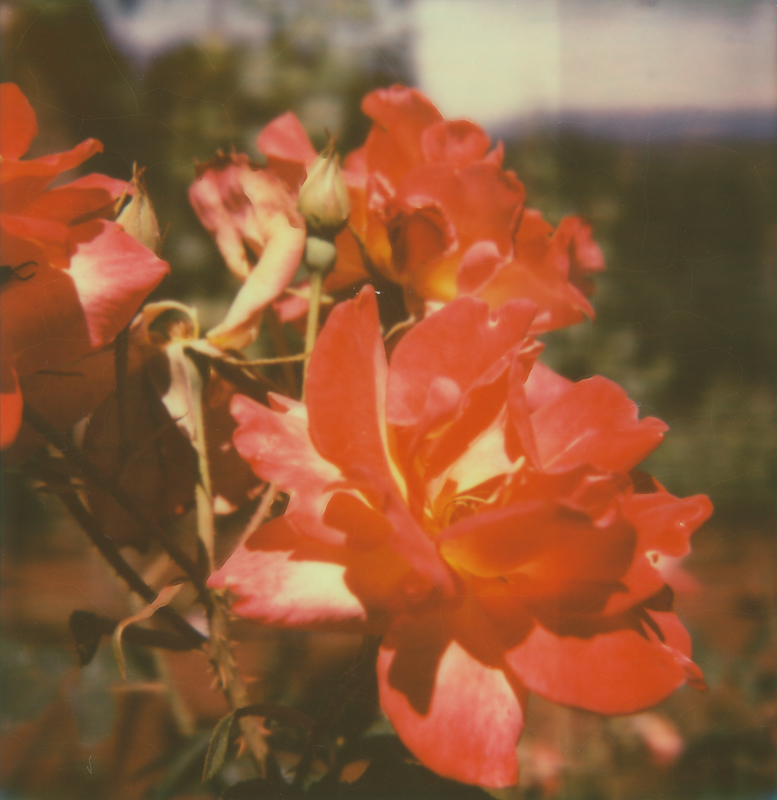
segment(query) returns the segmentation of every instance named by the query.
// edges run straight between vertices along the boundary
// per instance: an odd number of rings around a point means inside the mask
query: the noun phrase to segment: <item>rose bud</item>
[[[330,239],[342,230],[346,223],[350,212],[350,203],[347,186],[343,177],[338,158],[332,151],[332,143],[326,151],[316,159],[309,169],[307,176],[299,191],[298,207],[307,224],[309,233]]]

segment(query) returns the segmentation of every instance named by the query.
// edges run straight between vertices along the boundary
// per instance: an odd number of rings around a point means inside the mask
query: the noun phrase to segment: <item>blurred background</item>
[[[255,136],[272,117],[293,109],[319,147],[326,128],[339,131],[343,152],[361,144],[370,125],[359,106],[365,92],[398,82],[418,87],[449,117],[472,117],[506,145],[506,163],[527,187],[527,203],[555,223],[570,212],[587,217],[606,256],[607,272],[596,280],[596,321],[546,336],[548,363],[572,379],[600,373],[622,384],[645,412],[666,419],[672,431],[645,466],[675,494],[709,493],[717,512],[696,536],[677,610],[694,637],[694,655],[711,687],[704,696],[685,688],[652,713],[610,720],[534,702],[521,746],[522,785],[504,798],[774,798],[777,785],[777,559],[775,555],[777,288],[775,137],[777,130],[777,6],[756,0],[30,0],[1,1],[2,81],[17,81],[36,109],[41,132],[30,156],[67,149],[88,136],[102,140],[106,150],[88,163],[88,170],[130,179],[133,161],[143,167],[163,231],[172,275],[155,294],[196,304],[206,327],[220,319],[236,287],[187,202],[194,163],[232,146],[257,158]],[[74,608],[126,617],[126,595],[50,496],[35,495],[13,472],[2,481],[2,726],[0,798],[209,797],[195,779],[208,728],[223,712],[202,662],[180,657],[153,669],[138,655],[128,683],[117,689],[118,674],[106,646],[80,675],[67,622]],[[305,639],[254,632],[247,647],[270,695],[310,708],[320,683],[337,680],[337,654],[351,646],[332,637]],[[174,703],[147,678],[163,669],[179,690]]]

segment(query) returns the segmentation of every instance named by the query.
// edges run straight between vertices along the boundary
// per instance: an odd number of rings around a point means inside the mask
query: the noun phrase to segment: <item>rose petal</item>
[[[626,516],[635,527],[638,533],[641,551],[657,550],[665,555],[679,557],[687,555],[690,551],[689,538],[712,514],[712,504],[704,494],[680,499],[663,490],[651,494],[633,494],[624,501],[624,509]]]
[[[461,298],[412,328],[398,344],[392,355],[387,398],[388,419],[395,425],[415,425],[422,416],[432,381],[444,377],[453,380],[464,394],[497,362],[522,342],[535,309],[530,302],[513,300],[491,314],[486,304],[473,298]]]
[[[27,99],[15,83],[1,83],[0,88],[0,115],[4,121],[0,129],[0,153],[3,159],[18,159],[26,153],[38,130],[35,112]]]
[[[540,361],[536,361],[524,385],[529,410],[532,412],[556,398],[572,386],[573,382],[555,372]]]
[[[87,139],[68,151],[52,154],[35,159],[22,161],[8,160],[3,162],[2,177],[2,193],[0,197],[0,208],[3,212],[14,213],[29,203],[47,187],[60,173],[74,168],[103,150],[102,144],[96,139]]]
[[[461,166],[465,166],[481,159],[486,155],[490,147],[490,139],[480,126],[469,120],[461,119],[457,120],[442,120],[428,126],[423,132],[421,138],[421,143],[424,155],[428,161],[436,161],[451,162]]]
[[[537,447],[543,468],[553,473],[588,463],[607,471],[627,472],[639,463],[659,445],[668,426],[659,419],[650,417],[639,420],[637,406],[616,383],[598,376],[576,383],[537,410],[533,415]]]
[[[316,343],[309,365],[305,389],[310,423],[310,437],[319,453],[346,473],[355,469],[361,473],[366,468],[392,485],[397,471],[390,468],[387,452],[387,434],[385,416],[387,367],[378,318],[374,289],[369,286],[363,289],[355,300],[340,304],[334,308]]]
[[[366,622],[367,614],[359,599],[351,592],[344,580],[346,566],[338,561],[336,549],[309,540],[303,541],[284,516],[271,521],[258,529],[246,543],[238,548],[221,568],[210,576],[207,584],[213,588],[227,588],[236,596],[232,610],[241,616],[272,625],[296,628],[342,630],[345,624]]]
[[[0,450],[4,450],[14,442],[21,426],[23,405],[23,400],[16,373],[12,366],[6,358],[0,361]]]
[[[666,638],[666,644],[662,643],[653,631],[648,629],[644,635],[628,627],[579,636],[571,632],[561,636],[538,624],[525,640],[506,654],[506,660],[527,688],[556,703],[582,708],[604,714],[623,714],[634,713],[656,705],[697,673],[686,662],[698,670],[687,658],[690,648],[688,634],[672,613],[649,612],[659,625]]]
[[[293,112],[286,112],[266,125],[257,138],[257,150],[267,156],[269,169],[280,177],[292,192],[298,191],[306,176],[306,167],[316,159],[317,154],[299,120]]]
[[[382,641],[377,665],[381,705],[401,739],[422,763],[439,774],[459,781],[497,788],[516,784],[519,775],[515,747],[523,727],[522,701],[503,670],[483,664],[449,636],[439,613],[396,619]]]
[[[442,119],[442,115],[422,93],[403,86],[395,85],[386,89],[377,90],[365,96],[361,105],[362,109],[374,122],[365,145],[365,153],[368,170],[381,174],[395,185],[408,170],[424,161],[421,137],[424,130],[431,124]]]
[[[338,469],[320,456],[311,443],[307,428],[307,418],[294,413],[277,413],[242,395],[235,395],[231,402],[231,413],[239,424],[233,438],[235,447],[242,458],[246,460],[257,476],[269,482],[273,482],[290,495],[289,510],[293,511],[305,534],[332,543],[343,544],[342,535],[321,521],[332,491],[331,486],[343,477]]]

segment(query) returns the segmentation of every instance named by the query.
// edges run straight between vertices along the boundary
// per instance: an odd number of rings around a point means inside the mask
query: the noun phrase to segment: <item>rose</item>
[[[60,173],[74,168],[103,148],[99,141],[90,138],[69,151],[27,160],[22,160],[38,130],[33,109],[16,84],[7,83],[0,86],[0,113],[4,122],[0,134],[0,255],[4,272],[0,289],[0,446],[7,447],[16,439],[21,423],[26,380],[36,383],[40,375],[67,375],[67,386],[58,388],[59,422],[66,428],[94,406],[109,390],[103,363],[98,371],[73,362],[101,351],[129,323],[141,302],[159,283],[168,270],[167,265],[115,223],[108,220],[113,214],[115,200],[127,191],[127,184],[95,173],[49,190],[48,186]]]
[[[238,396],[233,401],[236,448],[262,479],[273,482],[290,496],[287,513],[256,530],[211,578],[210,585],[231,590],[236,614],[278,626],[380,633],[383,637],[377,664],[381,705],[404,743],[428,767],[451,778],[493,787],[517,781],[516,742],[521,732],[527,694],[532,691],[554,701],[603,713],[629,713],[654,705],[686,681],[703,686],[702,674],[690,660],[690,638],[672,611],[672,592],[654,565],[661,555],[686,555],[689,536],[711,512],[706,496],[678,500],[652,480],[632,471],[660,442],[667,427],[657,418],[638,419],[636,407],[616,384],[598,377],[572,384],[534,361],[540,348],[526,336],[535,310],[530,302],[512,300],[490,314],[485,301],[459,298],[414,327],[397,346],[387,367],[372,287],[366,287],[357,298],[334,308],[310,358],[305,404],[275,396],[270,409]]]
[[[374,122],[364,146],[349,155],[344,166],[351,197],[350,229],[338,238],[339,259],[326,287],[330,291],[357,280],[367,280],[371,268],[404,288],[406,306],[420,318],[427,302],[435,307],[460,295],[481,296],[494,308],[509,299],[521,297],[533,300],[539,308],[531,327],[536,332],[567,326],[595,314],[587,298],[593,292],[589,275],[605,268],[602,254],[592,239],[589,226],[579,217],[565,217],[556,231],[535,210],[524,210],[524,188],[511,171],[502,169],[502,142],[492,149],[489,137],[477,124],[467,120],[445,120],[431,102],[417,90],[396,86],[368,94],[361,103],[364,111]],[[298,119],[289,112],[271,122],[260,134],[256,145],[267,157],[270,168],[284,170],[293,183],[316,155]],[[369,269],[364,268],[363,251],[369,256]]]

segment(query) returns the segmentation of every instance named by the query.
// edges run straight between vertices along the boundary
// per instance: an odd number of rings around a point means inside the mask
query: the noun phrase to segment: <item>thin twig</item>
[[[406,320],[396,323],[383,337],[383,342],[388,342],[393,335],[403,329],[412,327],[417,321],[413,315]]]
[[[305,353],[295,355],[270,358],[264,358],[252,360],[246,360],[223,356],[220,360],[226,363],[237,366],[261,366],[277,364],[284,364],[303,361],[306,357]]]
[[[262,499],[259,505],[246,526],[239,542],[239,546],[243,545],[247,540],[264,522],[277,495],[278,490],[276,483],[270,483],[263,494]]]
[[[154,537],[168,554],[185,572],[197,589],[201,600],[207,607],[211,602],[203,578],[202,572],[195,563],[168,535],[157,523],[138,508],[134,500],[110,479],[82,452],[77,450],[71,439],[57,430],[27,403],[23,412],[23,419],[61,452],[67,460],[76,466],[84,477],[97,488],[112,496],[117,502],[137,523]]]
[[[127,413],[127,380],[129,353],[129,327],[125,327],[116,337],[114,343],[114,356],[118,426],[122,465],[127,460],[130,448]]]
[[[100,525],[85,507],[75,492],[67,492],[59,495],[62,502],[101,554],[118,575],[126,582],[130,589],[148,603],[153,603],[157,596],[152,588],[148,586],[121,554],[114,541],[103,532]],[[157,611],[158,617],[163,618],[189,641],[201,645],[206,639],[181,616],[171,608],[165,607]],[[56,472],[36,465],[33,472],[49,481],[60,477]]]

